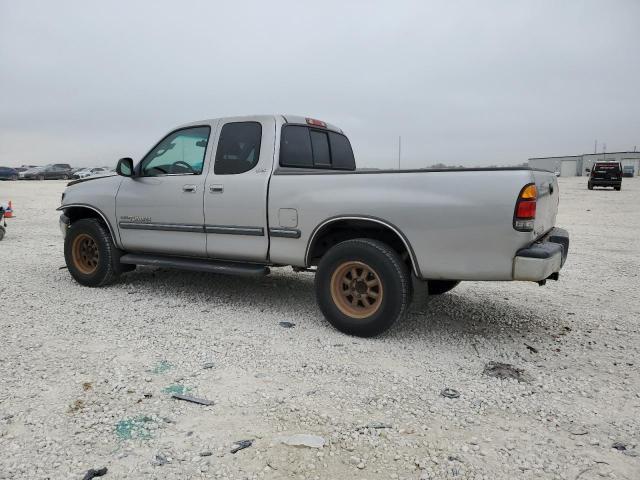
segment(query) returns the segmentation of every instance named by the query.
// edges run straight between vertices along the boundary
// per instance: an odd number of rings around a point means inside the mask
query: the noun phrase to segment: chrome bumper
[[[68,217],[66,215],[62,214],[59,219],[59,226],[62,234],[63,240],[66,236],[67,230],[69,226],[70,221]]]
[[[516,280],[540,282],[546,279],[560,271],[566,260],[569,246],[569,235],[566,230],[559,228],[554,228],[544,237],[530,246],[522,249],[517,252],[513,263],[513,279]],[[553,278],[557,279],[557,275]]]

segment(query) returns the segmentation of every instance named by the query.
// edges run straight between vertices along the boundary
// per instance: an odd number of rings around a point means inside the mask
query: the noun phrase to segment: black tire
[[[386,244],[376,240],[363,238],[344,241],[334,246],[324,255],[319,263],[315,279],[315,289],[318,304],[323,314],[334,327],[347,334],[363,337],[372,337],[389,329],[395,322],[406,314],[411,299],[411,277],[410,272],[397,253]],[[363,266],[357,274],[364,277],[354,279],[351,274],[352,289],[343,285],[347,277],[340,278],[342,271],[346,268],[346,276],[350,276],[350,263]],[[359,309],[360,305],[353,305],[354,300],[362,305],[361,316],[354,316],[344,310]],[[359,293],[355,287],[367,289],[367,293]],[[379,302],[373,311],[370,301]],[[369,283],[376,283],[375,287],[368,287]],[[361,295],[368,298],[359,301]],[[352,300],[347,300],[350,295]]]
[[[73,222],[67,231],[65,239],[64,252],[66,264],[70,273],[75,280],[82,285],[90,287],[101,287],[114,282],[123,271],[119,259],[122,252],[116,248],[107,228],[96,219],[83,219]],[[93,244],[92,252],[96,253],[94,261],[84,261],[82,255],[82,247],[79,243]]]
[[[38,175],[37,178],[37,180],[42,181],[45,179],[44,175]]]
[[[621,190],[621,186],[617,186],[619,187],[614,187],[616,191],[620,191]]]
[[[589,190],[593,190],[593,185],[590,183],[588,183],[588,188]]]
[[[449,280],[428,280],[428,295],[440,295],[450,291],[458,285],[461,281]]]
[[[18,176],[16,175],[12,175],[11,178],[12,181],[16,181],[18,180]]]
[[[62,178],[64,180],[68,180],[69,178],[69,176],[67,175],[63,175]]]

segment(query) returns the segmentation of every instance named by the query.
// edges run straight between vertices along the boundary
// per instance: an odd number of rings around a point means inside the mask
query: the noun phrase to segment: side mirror
[[[134,177],[134,169],[133,160],[127,157],[125,158],[121,158],[118,162],[116,168],[116,174],[127,177]]]
[[[588,168],[584,169],[587,171],[585,172],[589,172],[592,170]]]

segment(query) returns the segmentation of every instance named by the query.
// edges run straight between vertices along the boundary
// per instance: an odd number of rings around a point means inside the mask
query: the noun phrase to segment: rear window
[[[612,164],[596,164],[594,168],[595,171],[602,172],[618,171],[621,169],[620,168],[619,164],[615,163],[610,163]]]
[[[334,132],[297,125],[285,125],[282,129],[280,153],[280,165],[286,167],[355,170],[355,161],[349,140],[344,135]]]

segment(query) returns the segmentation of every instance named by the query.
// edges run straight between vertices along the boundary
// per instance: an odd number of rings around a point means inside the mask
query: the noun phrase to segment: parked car
[[[621,190],[622,180],[622,168],[620,162],[596,162],[590,170],[590,174],[588,182],[588,189],[591,190],[595,187],[612,187],[617,191]]]
[[[76,179],[84,178],[105,173],[109,170],[105,167],[96,167],[94,168],[86,168],[75,171],[71,176],[71,178]]]
[[[635,171],[634,166],[630,165],[626,165],[622,167],[622,176],[625,177],[634,177],[635,173]]]
[[[455,169],[357,171],[350,142],[339,128],[318,120],[288,115],[224,118],[186,124],[167,134],[136,166],[130,157],[119,160],[116,176],[91,177],[70,182],[62,197],[60,224],[63,233],[65,258],[71,276],[83,286],[98,287],[112,282],[122,273],[144,265],[242,275],[267,275],[271,266],[292,266],[295,271],[315,271],[315,292],[321,312],[337,328],[351,335],[370,336],[381,333],[406,314],[413,292],[412,277],[422,282],[430,294],[443,294],[465,280],[530,281],[544,284],[547,279],[557,280],[568,253],[569,234],[555,225],[559,194],[558,181],[552,172],[533,170],[527,167]]]
[[[1,167],[0,165],[0,180],[14,180],[12,181],[18,180],[18,176],[19,174],[17,170],[13,168],[9,167]]]
[[[50,164],[42,167],[38,167],[19,173],[19,179],[35,179],[39,180],[52,179],[67,179],[71,178],[72,170],[69,164]]]
[[[37,166],[22,165],[21,167],[18,167],[14,169],[19,173],[20,173],[33,168],[37,168]]]

